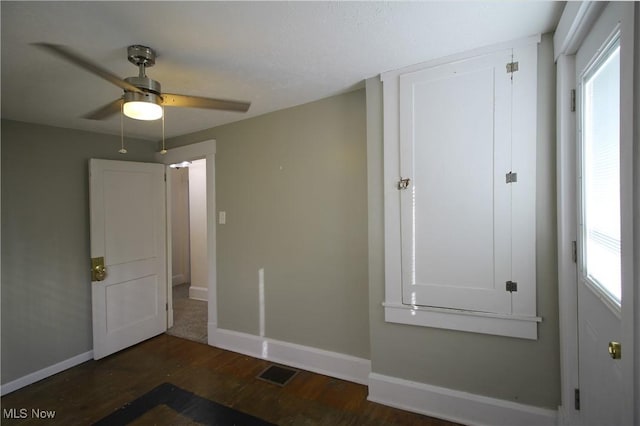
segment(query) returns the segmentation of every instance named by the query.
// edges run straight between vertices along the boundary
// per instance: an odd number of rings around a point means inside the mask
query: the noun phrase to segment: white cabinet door
[[[459,309],[504,314],[513,314],[513,293],[507,290],[507,281],[518,282],[518,292],[529,294],[532,308],[519,309],[516,313],[535,315],[535,193],[535,122],[532,132],[522,131],[532,124],[518,121],[518,117],[535,118],[536,46],[516,57],[520,70],[508,73],[507,66],[514,61],[514,49],[509,49],[400,75],[400,170],[402,178],[410,178],[409,186],[400,193],[403,304]],[[513,81],[533,77],[524,94]],[[511,172],[517,173],[517,182],[509,183],[506,176]]]
[[[105,279],[92,281],[92,303],[94,358],[98,359],[166,331],[166,296],[167,280],[166,257],[166,217],[164,165],[156,164],[91,159],[90,167],[91,258],[104,258]]]

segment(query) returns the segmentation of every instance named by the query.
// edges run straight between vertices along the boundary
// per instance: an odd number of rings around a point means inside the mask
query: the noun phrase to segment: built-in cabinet
[[[538,37],[476,51],[383,74],[384,115],[386,296],[385,313],[386,321],[535,339],[537,335],[535,254],[535,225],[537,50]]]

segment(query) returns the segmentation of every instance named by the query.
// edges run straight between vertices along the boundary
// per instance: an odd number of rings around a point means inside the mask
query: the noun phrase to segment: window
[[[620,217],[620,49],[619,38],[616,38],[587,71],[582,78],[581,151],[582,180],[581,178],[582,200],[583,265],[585,281],[612,302],[619,308],[621,301],[621,250]]]
[[[386,321],[534,339],[538,337],[535,298],[535,196],[537,40],[530,39],[520,45],[478,51],[383,74],[385,179],[385,317]]]

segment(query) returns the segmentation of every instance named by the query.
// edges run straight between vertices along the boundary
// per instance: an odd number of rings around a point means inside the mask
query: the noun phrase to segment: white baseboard
[[[186,282],[184,275],[185,274],[178,274],[172,276],[172,286],[183,284]]]
[[[208,301],[208,288],[205,287],[191,286],[189,288],[189,298],[197,300]]]
[[[559,426],[576,425],[581,423],[575,415],[575,410],[568,410],[566,405],[560,405],[558,408],[558,418],[557,425]]]
[[[75,366],[87,361],[93,359],[93,351],[88,351],[58,363],[45,368],[12,381],[0,386],[0,394],[3,396],[24,387]]]
[[[415,382],[375,373],[370,373],[369,378],[369,400],[374,402],[438,418],[470,425],[541,426],[556,425],[557,419],[557,411],[512,402],[421,383]]]
[[[274,362],[361,384],[367,385],[371,366],[370,360],[339,353],[271,339],[254,335],[216,328],[214,324],[210,323],[208,329],[208,341],[210,345],[237,352],[257,358],[265,359]]]

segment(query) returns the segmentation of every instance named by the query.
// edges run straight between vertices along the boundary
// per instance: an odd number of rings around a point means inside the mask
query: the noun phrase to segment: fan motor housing
[[[146,92],[150,92],[159,95],[161,94],[161,84],[157,81],[145,76],[141,77],[140,75],[136,77],[128,77],[124,79],[124,80]]]
[[[140,45],[130,45],[127,49],[128,60],[137,66],[142,65],[146,67],[150,67],[154,65],[156,57],[156,52],[151,48],[146,46]]]
[[[154,103],[158,105],[162,105],[162,98],[158,95],[154,93],[148,92],[142,93],[132,92],[126,91],[124,95],[124,103],[133,102],[141,102]]]

